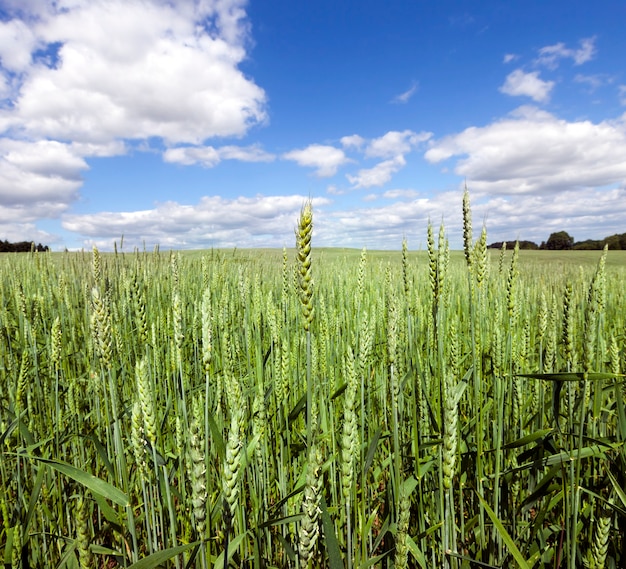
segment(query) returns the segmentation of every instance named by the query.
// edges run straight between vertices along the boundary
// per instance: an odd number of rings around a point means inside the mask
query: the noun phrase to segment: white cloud
[[[626,178],[626,162],[622,159],[626,154],[626,115],[619,120],[596,123],[585,121],[568,122],[533,107],[521,107],[509,116],[484,127],[471,127],[460,133],[435,141],[424,157],[434,164],[457,156],[455,173],[466,178],[473,189],[481,193],[505,195],[522,194],[543,194],[585,188],[595,188],[622,183]]]
[[[229,145],[217,148],[210,146],[194,147],[190,146],[173,148],[166,150],[163,154],[163,158],[165,162],[187,165],[199,164],[205,167],[210,168],[215,166],[223,160],[228,159],[250,162],[268,162],[274,160],[275,156],[264,151],[257,145],[244,147]]]
[[[319,177],[330,177],[336,174],[339,167],[350,161],[342,150],[328,145],[313,144],[303,149],[293,150],[282,155],[284,159],[295,161],[299,166],[312,167],[316,169],[316,175]]]
[[[533,72],[527,73],[518,68],[506,77],[505,83],[498,89],[503,93],[513,96],[528,96],[538,102],[546,102],[549,98],[550,92],[554,86],[554,81],[544,81],[539,78],[539,72]]]
[[[390,180],[395,173],[405,166],[406,162],[404,156],[399,155],[379,163],[372,168],[359,170],[356,175],[347,175],[346,177],[353,186],[354,189],[376,187],[382,186]]]
[[[446,227],[452,236],[459,235],[458,241],[462,244],[461,191],[439,193],[431,198],[424,198],[407,201],[397,201],[382,205],[364,205],[364,207],[324,212],[317,221],[318,235],[317,240],[318,246],[339,246],[361,248],[400,249],[403,238],[407,237],[410,248],[425,247],[428,219],[441,219],[445,214]],[[378,204],[376,193],[364,196],[364,202]]]
[[[487,220],[488,242],[521,239],[533,240],[538,243],[546,240],[553,231],[566,230],[578,240],[592,238],[597,239],[623,231],[623,220],[626,215],[626,187],[611,190],[595,189],[574,189],[555,194],[502,196],[491,197],[479,194],[470,183],[473,219]],[[438,227],[441,219],[452,248],[459,249],[463,246],[462,189],[451,192],[444,192],[428,197],[384,203],[374,200],[375,194],[369,195],[363,200],[370,203],[366,206],[335,211],[323,211],[315,220],[317,231],[316,246],[339,246],[362,248],[400,249],[402,240],[406,235],[411,249],[425,248],[427,227],[429,220]]]
[[[58,215],[77,199],[82,182],[79,173],[87,168],[85,157],[120,155],[130,146],[149,148],[151,140],[160,138],[170,145],[182,144],[201,145],[207,138],[244,135],[253,124],[266,122],[266,93],[238,68],[245,57],[250,30],[243,9],[246,0],[184,0],[174,3],[157,0],[130,2],[119,0],[76,0],[56,3],[40,0],[4,1],[5,18],[0,24],[0,96],[8,100],[0,110],[0,206],[16,207],[31,204],[45,217]],[[259,148],[226,146],[218,151],[219,159],[260,160],[269,159]],[[209,147],[200,147],[195,161],[211,161]],[[172,158],[193,163],[193,153],[174,152]]]
[[[360,136],[355,134],[356,135],[345,136],[340,139],[341,144],[345,148],[351,148],[360,149],[363,145],[366,142],[364,138]]]
[[[610,83],[614,80],[612,78],[606,75],[602,74],[586,75],[582,74],[576,74],[574,77],[574,82],[586,85],[588,86],[590,91],[592,92],[596,90],[600,87],[608,83]]]
[[[563,42],[541,48],[536,63],[553,69],[557,67],[560,59],[572,59],[575,65],[580,65],[592,59],[596,55],[595,41],[595,37],[583,39],[579,42],[581,46],[577,49],[567,48]]]
[[[411,87],[407,90],[400,94],[394,97],[391,102],[394,103],[399,103],[403,104],[408,102],[417,91],[418,89],[418,83],[415,81],[413,81]]]
[[[622,105],[626,105],[626,85],[621,85],[618,87],[618,91],[620,102]]]
[[[117,213],[105,212],[86,215],[65,215],[63,225],[66,230],[75,232],[84,239],[83,246],[89,249],[94,243],[102,250],[110,250],[123,233],[126,250],[159,244],[162,248],[253,247],[292,247],[294,242],[293,231],[306,195],[291,195],[228,199],[219,196],[205,197],[195,204],[168,202],[149,210]],[[427,224],[430,219],[437,227],[442,219],[452,248],[462,248],[462,193],[460,189],[422,197],[408,189],[401,193],[369,194],[363,197],[362,207],[354,207],[354,201],[342,208],[325,198],[314,198],[314,247],[334,246],[363,248],[399,249],[405,235],[411,249],[425,248]],[[505,240],[528,239],[538,242],[546,240],[552,231],[566,230],[578,240],[604,237],[611,234],[623,232],[623,220],[626,216],[626,188],[604,189],[572,189],[557,193],[490,196],[482,193],[470,182],[473,218],[486,220],[489,242]],[[49,244],[50,239],[33,235],[29,238]]]
[[[14,210],[5,211],[4,207],[0,206],[0,221],[2,224],[2,240],[6,240],[12,242],[31,241],[37,244],[49,245],[57,240],[57,236],[37,228],[35,224],[30,222],[22,223],[15,223],[10,215],[16,215]]]
[[[342,195],[346,193],[344,189],[339,188],[333,184],[332,184],[327,187],[326,192],[331,195]]]
[[[37,212],[40,217],[57,216],[75,199],[82,182],[81,172],[88,168],[87,163],[69,145],[54,141],[39,141],[35,142],[19,141],[6,138],[0,140],[0,205],[11,209],[16,216],[20,212],[19,220],[26,221],[35,219],[27,211]]]
[[[204,146],[202,147],[180,147],[167,149],[163,154],[163,158],[165,162],[187,165],[199,164],[205,167],[210,168],[216,166],[221,160],[219,153],[213,146]]]
[[[31,63],[31,53],[36,46],[37,40],[34,34],[28,26],[22,20],[11,20],[7,21],[0,21],[0,64],[2,68],[11,72],[21,72],[27,68]]]
[[[250,198],[225,199],[219,196],[203,197],[196,205],[187,205],[176,202],[166,202],[151,210],[120,212],[104,212],[81,215],[64,215],[63,226],[66,230],[78,233],[85,238],[85,245],[96,244],[104,250],[111,248],[112,242],[123,234],[128,247],[141,247],[144,242],[151,247],[156,244],[164,247],[187,248],[228,247],[253,247],[293,245],[293,233],[301,208],[308,197],[301,195],[277,196],[258,196]],[[325,198],[313,198],[314,210],[331,202]]]
[[[365,156],[370,157],[387,158],[396,156],[400,154],[405,154],[422,142],[426,141],[431,138],[432,133],[426,132],[416,133],[410,130],[402,131],[390,131],[381,137],[371,140],[365,150]]]
[[[416,198],[419,194],[416,190],[408,189],[394,189],[383,192],[383,197],[387,199],[394,199],[405,200],[412,199]]]
[[[276,159],[274,155],[265,151],[258,145],[254,145],[245,147],[230,145],[219,148],[219,153],[222,159],[237,160],[247,162],[270,162]]]
[[[515,54],[505,54],[503,58],[503,63],[507,64],[517,59],[518,59],[519,56]]]
[[[221,11],[237,14],[241,1],[196,3],[189,0],[172,5],[155,1],[132,3],[110,0],[95,3],[82,0],[42,18],[41,22],[31,28],[36,34],[36,43],[42,46],[58,45],[58,65],[48,66],[34,62],[24,69],[25,77],[13,110],[3,123],[30,136],[98,142],[119,138],[143,139],[157,136],[171,142],[199,143],[210,137],[244,134],[251,123],[265,121],[265,94],[236,67],[246,55],[243,46],[219,35],[213,36],[201,30],[204,22],[219,18],[217,6],[225,6]],[[32,50],[32,37],[17,43],[23,51]],[[227,33],[237,39],[230,21]]]
[[[626,187],[611,189],[572,189],[553,194],[498,197],[479,202],[472,208],[474,217],[487,219],[487,227],[489,234],[489,241],[512,241],[518,238],[532,240],[538,244],[546,240],[553,231],[567,230],[577,241],[588,239],[599,239],[617,233],[623,233],[623,220],[626,213]]]

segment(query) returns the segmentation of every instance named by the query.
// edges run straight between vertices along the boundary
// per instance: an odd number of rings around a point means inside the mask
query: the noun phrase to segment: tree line
[[[551,234],[547,241],[538,244],[532,241],[523,240],[519,240],[519,245],[520,249],[548,250],[602,250],[606,246],[612,250],[626,250],[626,233],[613,235],[599,240],[594,240],[590,239],[583,241],[576,242],[572,236],[565,231],[560,231]],[[503,241],[491,243],[488,248],[502,248]]]
[[[11,242],[7,240],[0,240],[0,253],[5,252],[30,252],[32,251],[45,252],[49,250],[49,246],[45,246],[40,243],[35,245],[35,243],[31,241]]]

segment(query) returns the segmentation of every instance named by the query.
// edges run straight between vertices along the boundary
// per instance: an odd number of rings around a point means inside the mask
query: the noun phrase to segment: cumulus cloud
[[[155,136],[170,142],[198,143],[213,136],[243,135],[251,123],[265,120],[265,93],[244,75],[237,67],[246,54],[234,27],[240,16],[241,1],[199,3],[188,0],[173,5],[156,1],[129,3],[116,0],[93,2],[78,0],[68,8],[53,8],[25,33],[15,37],[25,24],[19,19],[10,20],[18,52],[31,56],[8,56],[14,46],[0,41],[0,57],[5,68],[23,73],[24,77],[13,108],[2,116],[3,127],[21,131],[29,136],[99,142],[120,138],[142,139]],[[35,45],[41,50],[56,50],[56,64],[46,64],[32,57]],[[216,26],[215,34],[208,33],[203,26]]]
[[[210,146],[191,146],[172,148],[166,150],[163,154],[163,158],[165,162],[187,165],[199,164],[205,167],[210,168],[215,166],[223,160],[228,159],[249,162],[269,162],[275,159],[275,155],[265,152],[259,145],[254,145],[246,147],[230,145],[216,148]]]
[[[508,53],[510,54],[505,54],[503,58],[503,63],[507,64],[517,59],[518,59],[518,55]]]
[[[39,243],[47,245],[57,240],[57,236],[40,229],[33,223],[19,223],[12,221],[16,218],[10,216],[15,214],[14,210],[5,211],[4,207],[0,206],[0,221],[2,224],[2,239],[11,242],[31,241],[37,244]]]
[[[333,146],[317,144],[312,144],[303,149],[293,150],[282,155],[283,159],[294,161],[301,166],[310,167],[315,168],[317,177],[330,177],[335,175],[339,167],[349,162],[349,160],[345,154],[344,151]]]
[[[74,0],[70,3],[56,3],[39,0],[3,2],[4,17],[0,24],[0,132],[3,142],[0,146],[0,205],[29,203],[41,209],[41,204],[48,203],[48,215],[57,215],[76,199],[81,185],[80,172],[87,168],[85,157],[122,155],[130,142],[148,145],[152,139],[161,139],[170,145],[185,144],[198,146],[196,159],[193,152],[178,151],[168,156],[184,163],[196,161],[211,162],[210,147],[202,147],[202,142],[213,137],[245,135],[251,125],[266,121],[266,94],[238,68],[246,56],[249,31],[243,8],[246,0],[184,0],[174,3],[151,0],[142,2]],[[267,159],[259,148],[224,147],[218,151],[219,159]]]
[[[426,141],[431,138],[432,133],[428,132],[424,132],[416,133],[410,130],[402,131],[390,131],[381,137],[371,140],[365,150],[366,157],[388,158],[407,153],[421,143]]]
[[[412,199],[416,198],[419,194],[416,190],[410,189],[394,189],[383,192],[383,197],[387,199],[396,199],[403,200]]]
[[[505,83],[498,89],[503,93],[513,96],[527,96],[538,102],[546,102],[554,85],[554,81],[544,81],[539,78],[539,72],[531,72],[527,73],[520,69],[517,69],[509,74],[506,78]]]
[[[257,196],[248,198],[227,199],[219,196],[205,196],[196,204],[183,204],[173,201],[161,204],[150,210],[121,212],[104,212],[80,215],[64,215],[63,220],[64,229],[83,235],[86,239],[86,245],[96,244],[104,249],[110,248],[113,241],[123,234],[125,243],[130,247],[141,247],[143,243],[178,248],[235,247],[259,247],[291,245],[293,241],[293,231],[301,209],[308,197],[301,195],[277,196]],[[314,208],[322,207],[331,202],[326,198],[313,198]]]
[[[478,201],[472,208],[474,217],[486,219],[489,241],[511,241],[517,238],[531,240],[539,244],[547,239],[552,232],[563,230],[567,231],[578,241],[589,239],[599,239],[615,233],[623,233],[623,220],[626,213],[626,188],[603,189],[573,189],[552,194],[538,195],[498,196]]]
[[[183,204],[175,201],[164,203],[145,211],[109,212],[84,215],[64,215],[63,227],[84,237],[84,247],[89,248],[95,244],[102,250],[110,250],[114,241],[124,235],[125,249],[152,247],[158,243],[162,248],[253,247],[278,247],[294,245],[293,231],[306,195],[276,196],[259,196],[251,198],[227,199],[219,196],[205,197],[195,204]],[[425,248],[428,220],[443,221],[452,248],[459,249],[463,245],[462,192],[460,188],[454,191],[440,192],[428,197],[410,189],[365,195],[361,207],[354,207],[354,202],[342,206],[326,198],[314,198],[314,247],[334,246],[363,248],[399,249],[405,235],[412,249]],[[623,220],[626,215],[626,188],[602,189],[573,189],[554,194],[486,195],[477,191],[470,181],[474,219],[486,219],[489,242],[520,238],[542,242],[554,231],[566,230],[578,240],[603,237],[610,234],[623,232]],[[34,237],[38,241],[49,243],[49,239]]]
[[[356,134],[354,135],[345,136],[340,139],[341,144],[345,148],[349,148],[360,149],[364,144],[366,142],[364,138]]]
[[[400,249],[403,238],[407,237],[411,248],[425,247],[427,227],[429,219],[441,219],[444,214],[447,227],[451,236],[460,235],[458,240],[462,245],[461,192],[442,192],[432,197],[397,201],[377,206],[379,196],[372,194],[365,196],[363,207],[325,211],[316,224],[318,231],[317,242],[319,246],[338,245],[359,248]],[[457,230],[461,223],[461,231]]]
[[[602,189],[574,189],[555,194],[536,195],[485,196],[475,191],[474,185],[470,184],[473,218],[485,220],[488,234],[488,242],[521,239],[533,240],[538,243],[546,240],[553,231],[566,230],[578,240],[601,238],[611,234],[623,232],[623,220],[626,215],[626,188]],[[411,249],[426,248],[426,236],[429,220],[437,225],[442,221],[452,249],[459,249],[463,247],[462,191],[458,191],[443,192],[430,196],[400,199],[387,203],[376,201],[380,196],[372,194],[365,197],[363,207],[323,212],[316,221],[317,234],[316,241],[317,246],[339,246],[362,248],[400,249],[403,237],[407,237]]]
[[[435,141],[424,155],[429,162],[436,163],[452,158],[458,158],[454,172],[468,179],[475,190],[490,194],[542,194],[578,188],[594,188],[622,183],[626,178],[626,164],[623,159],[626,154],[626,116],[616,121],[604,121],[596,123],[586,120],[569,122],[534,107],[521,107],[509,116],[483,127],[471,127],[457,134]]]
[[[576,49],[567,48],[563,42],[541,48],[536,63],[547,67],[553,69],[558,66],[558,62],[562,59],[572,59],[575,65],[580,65],[592,59],[596,55],[595,37],[582,39],[580,42],[580,47]]]
[[[405,166],[406,162],[404,156],[398,155],[393,158],[383,161],[377,164],[372,168],[359,170],[356,175],[347,175],[347,178],[355,189],[362,188],[378,187],[382,186],[390,180],[395,173]]]
[[[15,140],[4,138],[0,140],[0,206],[13,209],[14,213],[21,212],[23,220],[33,220],[32,214],[24,217],[25,212],[29,209],[44,217],[55,216],[67,208],[68,204],[75,199],[82,182],[80,173],[88,168],[84,159],[76,154],[70,145],[54,141],[43,140],[34,142]]]

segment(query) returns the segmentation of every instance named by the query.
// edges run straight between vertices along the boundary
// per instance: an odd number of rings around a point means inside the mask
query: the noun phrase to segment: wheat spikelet
[[[507,285],[506,289],[507,295],[507,309],[509,316],[511,329],[514,329],[519,311],[518,298],[518,294],[516,288],[518,273],[518,268],[517,268],[519,253],[519,242],[516,242],[513,252],[511,263],[507,279]]]
[[[13,528],[13,542],[11,552],[11,567],[14,569],[18,569],[22,567],[21,559],[21,555],[23,542],[23,529],[21,523],[17,523]]]
[[[429,280],[434,301],[435,303],[438,295],[437,263],[437,254],[435,248],[435,244],[433,227],[429,219],[427,230],[427,246],[429,265]]]
[[[136,322],[136,326],[140,341],[142,344],[146,344],[148,340],[148,329],[146,313],[145,298],[144,292],[138,278],[138,268],[130,280],[130,291]]]
[[[314,443],[309,450],[309,457],[307,469],[306,483],[302,505],[303,516],[300,525],[299,531],[298,550],[300,565],[303,569],[307,567],[310,561],[313,559],[315,547],[319,536],[319,521],[321,494],[323,482],[323,478],[321,470],[323,463],[321,448],[318,443]]]
[[[621,373],[620,358],[620,352],[617,340],[615,335],[611,335],[609,343],[609,347],[610,365],[611,373],[618,375]]]
[[[567,283],[564,293],[564,299],[562,325],[562,342],[564,349],[564,357],[568,371],[575,369],[576,365],[576,352],[574,344],[575,332],[575,323],[572,304],[573,289],[571,283]]]
[[[440,225],[438,239],[437,264],[437,282],[438,299],[443,300],[444,305],[447,305],[447,296],[446,277],[449,264],[449,244],[445,234],[445,228],[443,222]]]
[[[19,375],[18,376],[15,394],[15,401],[17,409],[23,409],[26,401],[27,391],[31,369],[31,360],[30,351],[26,345],[22,353]]]
[[[605,569],[608,550],[610,532],[612,524],[612,516],[609,509],[599,510],[599,513],[593,520],[593,529],[590,533],[590,539],[591,543],[582,560],[585,567],[592,569]]]
[[[360,259],[358,267],[357,275],[356,288],[356,303],[358,307],[364,294],[365,286],[365,273],[367,265],[367,251],[365,247],[361,251]]]
[[[374,338],[373,337],[373,324],[367,314],[368,313],[363,312],[359,322],[359,338],[358,361],[358,375],[364,379],[367,375],[367,368],[370,358],[372,350]]]
[[[266,467],[264,457],[262,440],[267,430],[267,413],[262,385],[258,385],[255,390],[255,395],[252,406],[252,434],[254,439],[258,437],[259,441],[255,448],[255,457],[258,471],[259,479],[263,481],[265,480]]]
[[[394,569],[404,569],[408,567],[408,555],[409,547],[407,542],[407,538],[409,529],[410,513],[410,497],[406,489],[406,483],[401,485],[398,507],[398,515],[395,545]]]
[[[454,378],[450,373],[446,373],[444,383],[445,388],[444,395],[444,423],[443,446],[443,460],[442,464],[443,474],[443,485],[445,489],[451,489],[456,465],[456,453],[458,437],[458,411]]]
[[[410,296],[409,268],[408,255],[408,243],[405,237],[402,242],[402,280],[405,297],[406,301],[409,302]]]
[[[136,363],[135,375],[136,379],[137,391],[143,417],[146,438],[153,447],[157,439],[157,422],[154,402],[152,394],[153,394],[152,384],[149,375],[148,365],[145,357]]]
[[[203,414],[204,406],[201,398],[197,397],[192,400],[192,413],[190,421],[190,432],[188,454],[188,459],[191,467],[189,473],[191,485],[191,501],[193,518],[195,522],[195,528],[198,535],[201,539],[205,539],[206,527],[206,505],[208,497],[206,478],[205,451],[205,445],[203,427],[204,419]]]
[[[136,464],[142,477],[147,476],[148,470],[146,459],[147,455],[146,442],[144,432],[144,421],[140,402],[136,401],[133,405],[131,416],[131,443]]]
[[[488,275],[487,252],[487,233],[486,226],[483,224],[480,237],[476,243],[473,250],[473,257],[472,266],[474,267],[477,287],[481,288],[484,281]]]
[[[98,285],[101,283],[102,277],[102,262],[100,252],[94,244],[92,251],[92,270],[94,282]]]
[[[469,192],[466,185],[465,187],[463,197],[463,230],[464,252],[466,262],[469,269],[472,270],[472,248],[473,240],[472,221]]]
[[[345,393],[343,430],[341,440],[341,479],[342,495],[346,504],[350,503],[351,492],[354,473],[354,465],[358,442],[357,437],[357,418],[355,410],[355,405],[358,386],[358,380],[355,368],[355,359],[352,350],[348,350],[344,363],[345,369],[345,376],[347,379],[347,387]]]
[[[398,326],[398,313],[396,300],[393,294],[390,294],[388,302],[387,333],[387,356],[388,364],[392,369],[396,362],[397,352]],[[400,386],[397,373],[391,373],[391,394],[397,403],[400,391]]]
[[[212,316],[211,297],[210,290],[206,287],[202,300],[201,311],[202,333],[202,359],[205,373],[209,374],[210,365],[212,354],[212,325],[213,321]]]
[[[62,335],[61,324],[59,316],[56,316],[51,329],[50,335],[51,339],[50,348],[50,358],[53,365],[53,369],[57,374],[61,367],[62,345]]]
[[[172,297],[172,319],[174,339],[174,343],[176,354],[176,363],[178,371],[182,369],[183,358],[182,355],[184,338],[185,338],[183,330],[183,315],[182,304],[179,292],[175,290]]]
[[[80,569],[91,569],[93,566],[93,556],[89,547],[91,540],[91,533],[89,521],[89,503],[83,496],[79,500],[77,508],[77,521],[76,525],[77,535],[77,548],[79,553]]]
[[[552,306],[548,316],[548,326],[546,340],[545,362],[544,367],[545,373],[549,373],[555,371],[557,346],[557,328],[556,305],[556,300],[553,298]]]
[[[91,294],[92,304],[92,310],[91,323],[92,333],[97,352],[105,368],[110,369],[112,365],[112,327],[110,310],[106,298],[102,298],[98,288],[94,287]]]
[[[451,373],[456,376],[459,374],[459,363],[460,359],[458,330],[454,321],[452,321],[449,326],[449,333],[447,338],[448,342],[448,364]]]
[[[286,312],[288,304],[290,283],[289,274],[289,267],[288,262],[287,251],[286,247],[283,247],[282,268],[282,278],[281,301],[283,309]]]
[[[239,408],[234,407],[231,416],[230,428],[228,434],[224,461],[222,467],[222,488],[224,499],[228,509],[225,521],[231,521],[234,516],[238,505],[239,489],[238,479],[241,468],[242,447],[243,445],[240,434],[240,422],[243,414]],[[227,529],[229,529],[229,525],[227,522]]]
[[[546,333],[548,320],[548,310],[546,298],[544,291],[542,291],[540,297],[540,302],[539,307],[538,318],[537,339],[539,343],[543,342]]]
[[[312,223],[312,204],[308,200],[301,211],[298,227],[296,231],[296,239],[298,263],[299,272],[298,273],[299,279],[298,280],[302,312],[304,319],[304,327],[305,331],[309,331],[313,318],[313,305],[312,300],[313,292],[313,288],[311,264],[311,241],[313,224]]]
[[[503,242],[500,251],[499,257],[498,272],[501,276],[504,272],[504,261],[507,244],[506,242]]]

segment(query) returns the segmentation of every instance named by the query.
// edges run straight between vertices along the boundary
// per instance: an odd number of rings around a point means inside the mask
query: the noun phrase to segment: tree
[[[574,238],[565,231],[559,231],[551,234],[545,244],[545,249],[550,250],[561,250],[572,249],[574,244]]]

